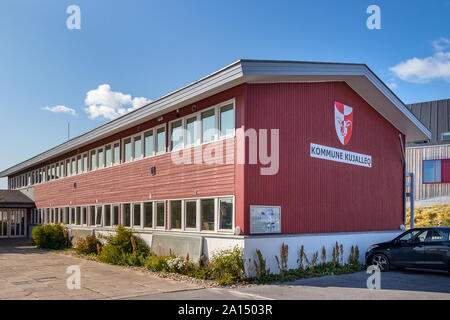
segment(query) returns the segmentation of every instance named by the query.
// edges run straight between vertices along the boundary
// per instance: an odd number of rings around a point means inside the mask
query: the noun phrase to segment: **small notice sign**
[[[365,167],[372,168],[372,156],[368,155],[356,153],[344,150],[316,144],[312,143],[310,145],[310,157],[338,162]]]
[[[281,207],[277,206],[264,206],[250,205],[250,234],[281,233]]]

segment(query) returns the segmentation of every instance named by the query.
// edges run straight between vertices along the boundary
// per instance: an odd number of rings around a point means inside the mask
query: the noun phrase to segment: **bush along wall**
[[[240,283],[262,283],[276,281],[290,281],[298,279],[334,274],[341,274],[354,272],[362,270],[363,266],[358,262],[359,252],[358,246],[351,247],[348,257],[344,259],[344,247],[337,243],[331,250],[331,260],[327,261],[327,249],[323,247],[321,253],[317,252],[308,257],[303,246],[298,249],[298,269],[288,269],[288,254],[290,249],[284,242],[280,249],[280,254],[275,256],[278,266],[277,275],[266,268],[266,261],[260,250],[256,250],[256,259],[249,261],[251,267],[246,274],[243,248],[237,246],[233,248],[219,250],[215,251],[209,260],[202,256],[199,262],[195,263],[190,260],[189,253],[184,257],[177,256],[170,250],[169,255],[157,255],[151,251],[144,241],[132,233],[129,229],[119,226],[114,235],[106,237],[103,242],[94,235],[88,236],[84,239],[79,239],[74,248],[77,253],[94,257],[99,261],[110,264],[126,266],[141,267],[154,272],[162,272],[175,273],[203,280],[212,280],[221,285],[228,285]],[[55,226],[51,228],[60,230],[61,226]],[[249,276],[249,274],[256,274],[256,276]],[[41,239],[46,237],[37,237]]]
[[[360,252],[358,246],[351,246],[349,254],[346,259],[343,245],[337,242],[331,249],[331,259],[328,259],[327,250],[324,246],[319,254],[319,250],[310,256],[305,253],[305,249],[302,244],[298,252],[298,259],[297,261],[298,267],[294,269],[287,269],[289,246],[283,243],[280,249],[280,254],[275,256],[278,269],[276,274],[271,272],[271,270],[266,268],[266,261],[259,249],[256,250],[256,259],[249,259],[249,264],[250,268],[249,273],[256,275],[249,280],[254,282],[261,283],[277,281],[291,281],[305,278],[318,277],[326,275],[334,275],[350,273],[364,270],[364,266],[359,261]]]

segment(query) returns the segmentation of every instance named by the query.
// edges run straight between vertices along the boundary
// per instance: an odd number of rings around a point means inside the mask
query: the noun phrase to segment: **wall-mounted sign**
[[[281,207],[277,206],[262,206],[250,205],[250,233],[253,234],[276,233],[281,233]]]
[[[338,162],[350,164],[360,166],[371,168],[372,166],[372,158],[370,155],[366,155],[352,152],[344,150],[316,144],[312,143],[310,145],[310,157],[316,158]]]

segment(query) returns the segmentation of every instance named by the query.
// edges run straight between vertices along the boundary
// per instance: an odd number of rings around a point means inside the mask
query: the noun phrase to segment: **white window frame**
[[[178,151],[183,150],[185,147],[185,122],[185,117],[181,118],[178,118],[173,120],[169,122],[169,128],[167,135],[169,144],[168,148],[169,152]],[[181,128],[183,133],[181,147],[175,150],[173,149],[172,140],[172,135],[173,123],[177,122],[180,121],[181,121]],[[191,116],[189,119],[192,118]]]
[[[184,229],[184,200],[180,199],[173,199],[168,201],[168,220],[169,230],[179,231],[183,231]],[[181,219],[180,224],[181,222],[180,228],[176,228],[173,226],[172,225],[171,216],[172,218],[172,202],[174,202],[175,201],[180,201],[181,203]]]
[[[155,229],[155,216],[156,218],[155,211],[155,201],[145,201],[143,202],[142,203],[141,214],[141,218],[142,228],[144,229],[148,229],[150,230]],[[152,205],[152,227],[145,227],[145,216],[144,205],[147,203],[151,203]]]
[[[112,157],[112,166],[116,166],[121,164],[121,140],[117,140],[111,143]],[[118,152],[119,158],[117,162],[116,162],[114,150],[114,147],[117,143],[119,147],[119,154]]]
[[[132,207],[132,202],[122,202],[120,206],[120,222],[123,227],[131,229],[133,225],[133,221],[132,220],[133,216]],[[130,226],[126,226],[125,224],[125,220],[124,213],[125,212],[124,207],[126,205],[130,205]]]
[[[159,155],[167,153],[168,148],[167,143],[168,139],[168,135],[166,123],[165,123],[154,127],[154,149],[154,151],[155,155]],[[158,140],[157,133],[159,128],[164,128],[165,130],[165,147],[164,151],[158,151]]]
[[[133,161],[133,140],[132,136],[129,136],[122,139],[122,156],[123,162],[121,163],[128,163]],[[127,140],[130,139],[131,151],[131,156],[129,161],[126,161],[126,157],[125,152],[126,152],[125,145],[125,141]]]
[[[235,225],[235,201],[234,196],[227,196],[229,197],[223,196],[224,197],[220,196],[222,197],[218,197],[217,210],[217,215],[216,219],[217,223],[217,229],[219,232],[230,233],[234,233]],[[220,201],[223,200],[228,200],[231,199],[232,203],[232,225],[231,229],[221,229],[220,226]]]
[[[143,203],[141,202],[131,202],[131,207],[130,209],[131,213],[131,217],[130,222],[131,220],[131,227],[129,228],[136,229],[142,229],[143,227]],[[139,205],[140,209],[140,224],[136,226],[135,227],[134,216],[134,211],[135,205]]]
[[[143,151],[143,156],[144,158],[148,158],[152,157],[156,155],[156,151],[155,147],[156,141],[155,132],[155,128],[151,128],[151,129],[146,130],[142,133]],[[149,133],[150,131],[152,134],[153,146],[153,150],[151,155],[147,156],[145,155],[146,151],[145,140],[145,134]]]
[[[199,206],[199,199],[187,199],[183,201],[183,230],[188,231],[196,231],[196,232],[200,231],[200,224],[199,213],[200,215]],[[187,203],[192,202],[196,204],[196,225],[194,228],[188,227],[186,225],[186,220],[187,222],[186,215],[187,211],[186,209]]]
[[[166,228],[166,224],[167,210],[166,200],[159,200],[154,202],[154,218],[156,218],[157,218],[157,204],[159,203],[163,203],[164,207],[164,225],[162,226],[157,226],[157,220],[155,219],[154,222],[154,229],[163,230],[167,229]]]

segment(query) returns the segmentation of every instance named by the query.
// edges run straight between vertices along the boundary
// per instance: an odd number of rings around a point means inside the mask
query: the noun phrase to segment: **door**
[[[438,229],[430,230],[430,236],[427,240],[425,244],[425,259],[426,267],[436,269],[447,269],[449,264],[450,248],[450,230]]]
[[[397,266],[408,267],[416,267],[421,266],[425,264],[425,252],[424,243],[427,238],[428,234],[428,230],[416,229],[405,234],[400,238],[396,240],[396,244],[391,250],[391,263]]]
[[[26,237],[26,210],[11,210],[7,209],[9,210],[0,211],[0,238]]]
[[[8,215],[6,211],[0,211],[0,238],[7,238],[8,236]]]

